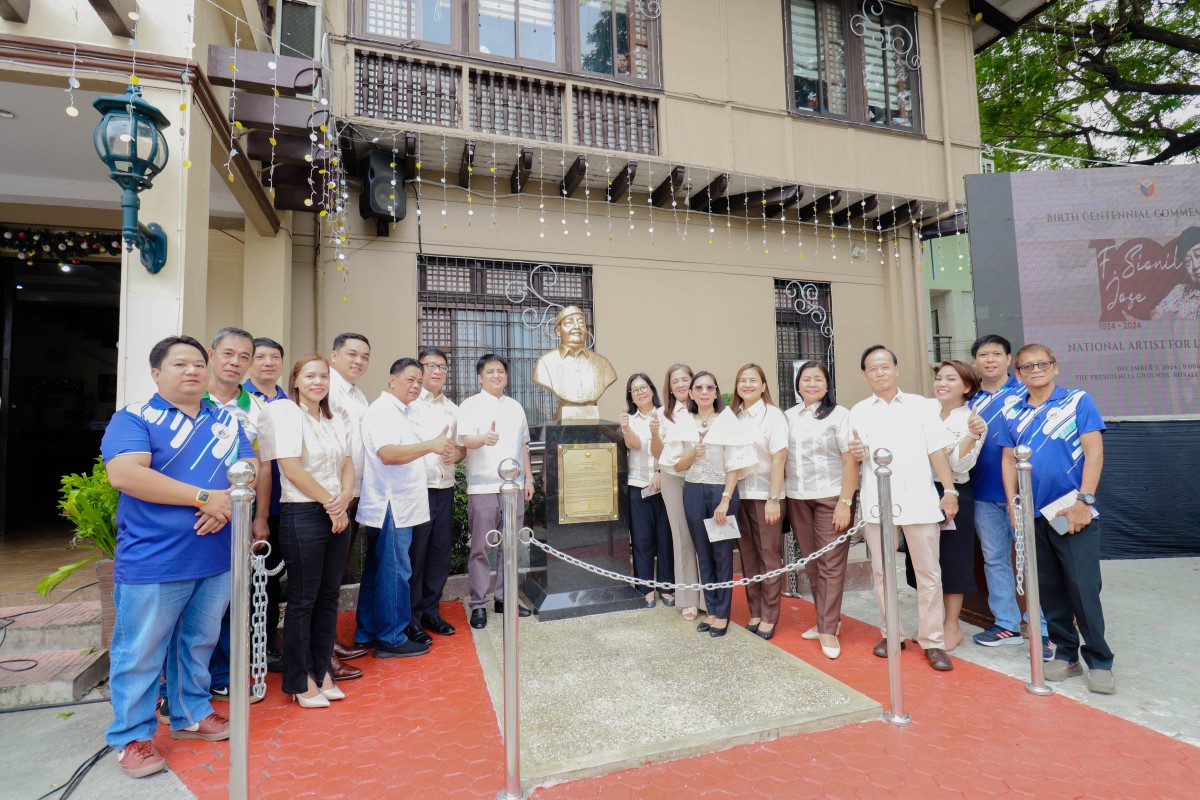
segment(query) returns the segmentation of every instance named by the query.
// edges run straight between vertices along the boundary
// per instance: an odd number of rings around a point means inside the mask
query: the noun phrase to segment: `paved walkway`
[[[1170,704],[1162,719],[1195,718],[1198,708],[1191,682],[1200,625],[1195,587],[1200,558],[1147,562],[1105,562],[1106,594],[1121,693],[1112,698],[1081,694],[1082,703],[1060,693],[1045,699],[1027,694],[1020,680],[969,661],[997,658],[1018,669],[1017,647],[999,652],[964,644],[953,673],[934,673],[912,645],[904,654],[906,702],[915,724],[902,730],[875,720],[537,789],[536,799],[813,797],[966,798],[1195,798],[1200,780],[1200,752],[1191,733],[1180,727],[1173,738],[1108,712],[1139,714],[1141,705],[1160,699]],[[503,785],[503,748],[496,720],[461,605],[447,603],[442,610],[461,632],[436,642],[433,654],[417,659],[359,660],[369,675],[344,685],[349,699],[322,710],[304,710],[285,701],[272,674],[268,698],[252,708],[250,780],[255,800],[354,797],[492,798]],[[180,783],[202,800],[226,797],[228,747],[195,740],[173,741],[163,728],[157,740],[174,772],[137,781],[86,779],[74,799],[146,796],[175,796]],[[879,634],[873,625],[848,619],[842,638],[844,656],[832,663],[799,635],[814,619],[810,603],[785,599],[784,618],[773,643],[887,706],[885,663],[869,653]],[[54,715],[54,710],[0,716],[0,773],[6,776],[0,796],[7,796],[15,764],[45,763],[47,751],[72,749],[71,764],[94,752],[105,717],[87,744],[20,724],[22,714]],[[850,595],[847,609],[872,622],[878,618],[869,592]],[[745,621],[744,595],[735,595],[735,621]],[[43,780],[65,780],[70,770],[54,765],[55,776],[43,771]],[[635,707],[630,713],[661,714],[661,709]],[[43,731],[35,741],[21,732]],[[908,598],[905,616],[916,618]]]

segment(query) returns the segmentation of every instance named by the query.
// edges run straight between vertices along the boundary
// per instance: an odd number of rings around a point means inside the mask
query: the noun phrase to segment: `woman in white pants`
[[[675,580],[679,583],[699,583],[699,570],[697,557],[683,508],[684,477],[671,467],[661,466],[661,492],[666,508],[672,534]],[[693,371],[686,364],[676,363],[667,370],[664,386],[666,396],[662,407],[657,410],[657,418],[651,422],[651,451],[656,459],[661,457],[667,432],[678,418],[688,416],[687,406]],[[665,605],[677,604],[683,607],[682,614],[685,619],[696,620],[702,602],[702,593],[697,590],[678,590],[670,603],[663,595]]]

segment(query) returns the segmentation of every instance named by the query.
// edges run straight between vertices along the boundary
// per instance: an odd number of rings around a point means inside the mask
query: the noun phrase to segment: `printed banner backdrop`
[[[1055,352],[1060,367],[1059,385],[1087,389],[1106,418],[1188,417],[1200,414],[1200,164],[1147,168],[1113,168],[1017,173],[1011,174],[1012,218],[1015,235],[1023,341],[1046,344]]]

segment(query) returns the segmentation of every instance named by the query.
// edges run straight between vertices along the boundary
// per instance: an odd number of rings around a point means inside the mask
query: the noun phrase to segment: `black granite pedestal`
[[[628,520],[627,451],[618,423],[605,421],[567,420],[545,424],[542,434],[545,450],[543,473],[546,496],[546,525],[535,527],[535,535],[556,548],[588,563],[626,575],[632,574]],[[522,585],[523,592],[536,609],[539,619],[552,620],[640,608],[645,594],[629,584],[606,579],[547,555],[534,546],[530,552],[530,570]],[[559,445],[615,444],[617,448],[617,493],[619,520],[560,523],[561,482],[559,472]]]

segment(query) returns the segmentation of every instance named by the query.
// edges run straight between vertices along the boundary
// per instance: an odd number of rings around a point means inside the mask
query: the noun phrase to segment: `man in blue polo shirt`
[[[254,452],[236,417],[205,400],[208,356],[200,343],[190,337],[173,335],[155,345],[150,354],[151,375],[159,390],[148,402],[130,404],[115,413],[100,444],[111,484],[121,492],[117,513],[118,536],[114,570],[116,617],[110,653],[110,687],[114,719],[106,732],[106,742],[116,750],[122,770],[136,778],[162,770],[166,764],[151,742],[157,726],[155,703],[164,662],[173,738],[228,739],[229,721],[211,709],[207,666],[230,596],[230,521],[232,513],[226,469],[240,458],[254,459]]]
[[[975,467],[970,472],[970,481],[974,491],[975,525],[983,556],[989,606],[995,623],[972,638],[976,643],[984,646],[1019,645],[1025,643],[1020,631],[1021,618],[1012,563],[1014,532],[1009,520],[1002,474],[1002,446],[996,441],[1003,426],[999,421],[1004,410],[1016,402],[1017,395],[1025,386],[1008,371],[1011,363],[1011,344],[1005,337],[986,333],[974,342],[971,349],[974,364],[981,377],[981,388],[971,403],[972,410],[984,419],[988,431]],[[1044,618],[1041,627],[1044,661],[1053,658]]]
[[[1026,388],[1004,412],[1000,443],[1004,448],[1004,486],[1011,505],[1017,493],[1014,447],[1025,444],[1031,448],[1034,536],[1038,561],[1038,580],[1043,612],[1055,650],[1054,660],[1045,668],[1045,679],[1059,681],[1084,674],[1079,659],[1081,653],[1088,666],[1087,686],[1094,693],[1113,694],[1116,690],[1112,667],[1114,657],[1105,640],[1105,623],[1101,604],[1100,533],[1095,495],[1103,466],[1102,432],[1107,429],[1091,397],[1083,390],[1068,390],[1056,386],[1058,368],[1054,353],[1045,345],[1029,344],[1018,350],[1015,361]]]

